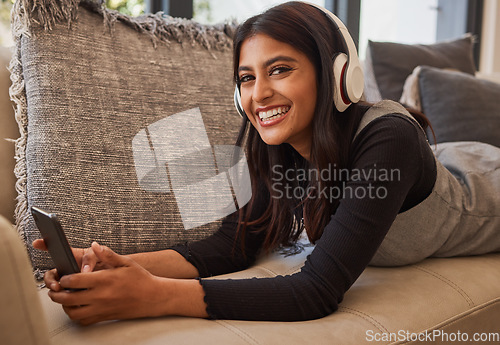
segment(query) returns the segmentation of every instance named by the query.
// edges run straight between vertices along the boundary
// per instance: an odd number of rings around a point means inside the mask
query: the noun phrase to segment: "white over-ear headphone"
[[[343,112],[353,103],[357,103],[362,97],[364,86],[364,76],[355,45],[347,29],[340,19],[332,13],[319,5],[313,4],[308,4],[320,10],[333,22],[339,33],[347,49],[347,53],[339,53],[334,57],[333,62],[334,85],[333,92],[334,103],[338,112]],[[237,112],[243,117],[247,117],[241,104],[241,97],[238,85],[236,85],[234,96],[234,101]]]

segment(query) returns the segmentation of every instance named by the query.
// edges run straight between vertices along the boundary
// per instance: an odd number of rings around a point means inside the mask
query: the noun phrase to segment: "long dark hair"
[[[245,40],[257,34],[264,34],[276,40],[289,44],[307,56],[316,68],[317,94],[315,113],[312,123],[313,132],[310,158],[308,163],[288,144],[270,146],[265,143],[248,119],[244,119],[238,136],[237,145],[246,147],[246,153],[252,184],[252,197],[249,203],[240,210],[240,220],[238,228],[242,242],[249,225],[255,231],[266,231],[264,249],[269,250],[281,245],[286,245],[298,239],[305,226],[309,238],[313,243],[321,237],[323,230],[338,206],[340,199],[329,200],[317,194],[322,188],[339,187],[342,181],[335,180],[321,180],[320,174],[310,174],[308,184],[315,188],[307,188],[297,176],[278,180],[280,175],[276,173],[276,166],[282,171],[293,169],[302,171],[347,168],[352,141],[360,120],[370,105],[363,103],[353,104],[344,112],[337,112],[333,100],[333,77],[332,64],[334,55],[339,52],[345,52],[343,43],[330,19],[318,9],[308,4],[292,1],[274,7],[259,15],[249,18],[238,28],[233,41],[234,59],[234,81],[239,85],[238,71],[241,46]],[[262,202],[263,188],[267,191],[265,197],[270,200],[267,209],[259,219],[249,221],[253,207],[257,201]],[[309,191],[298,199],[296,194],[290,195],[287,190]],[[427,124],[425,118],[417,119],[425,128]]]

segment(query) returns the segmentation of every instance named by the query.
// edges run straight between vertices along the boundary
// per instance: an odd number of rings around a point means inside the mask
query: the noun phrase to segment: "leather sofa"
[[[11,225],[3,217],[0,223],[3,238],[1,251],[0,270],[3,277],[1,287],[2,310],[1,314],[2,343],[7,344],[228,344],[358,344],[451,344],[460,341],[467,344],[498,344],[500,307],[498,287],[500,282],[499,274],[494,274],[498,269],[500,255],[446,259],[429,259],[419,264],[398,268],[368,268],[348,292],[338,311],[322,319],[300,322],[261,322],[201,319],[178,317],[167,317],[126,321],[107,322],[83,328],[69,320],[60,307],[48,299],[46,289],[37,290],[25,249]],[[289,274],[299,270],[310,248],[297,256],[284,258],[277,254],[263,259],[253,268],[226,276],[231,278],[248,277],[269,277],[278,274]]]
[[[0,229],[2,238],[0,254],[0,306],[0,336],[2,344],[211,344],[361,344],[449,344],[459,342],[470,344],[500,344],[500,253],[471,257],[445,258],[431,258],[414,265],[394,268],[368,267],[345,296],[338,311],[324,318],[301,322],[256,322],[225,320],[208,320],[172,316],[139,320],[106,322],[84,328],[69,320],[60,306],[51,302],[45,289],[34,279],[26,245],[13,226],[13,210],[15,205],[13,194],[15,180],[12,172],[14,164],[12,142],[2,142],[1,151],[2,163],[0,180],[2,191]],[[295,255],[286,255],[279,252],[260,258],[256,265],[247,270],[222,276],[226,278],[265,277],[291,274],[298,271],[313,247],[304,242],[301,252]],[[18,134],[8,94],[8,76],[5,72],[1,77],[1,102],[0,125],[3,137],[17,138]],[[94,12],[80,8],[76,22]]]

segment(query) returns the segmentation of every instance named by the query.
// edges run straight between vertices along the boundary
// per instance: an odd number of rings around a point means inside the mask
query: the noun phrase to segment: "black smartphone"
[[[61,225],[56,214],[47,212],[35,207],[31,207],[31,213],[46,245],[49,253],[56,267],[59,277],[59,278],[65,275],[81,272],[76,261]]]

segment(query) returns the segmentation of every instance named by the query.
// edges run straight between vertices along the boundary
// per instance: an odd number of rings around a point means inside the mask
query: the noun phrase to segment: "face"
[[[264,34],[258,34],[245,40],[241,47],[238,74],[241,84],[240,88],[242,105],[251,122],[259,133],[263,141],[269,145],[278,145],[284,143],[289,143],[304,157],[308,160],[310,153],[312,130],[312,122],[315,110],[317,93],[316,71],[311,61],[302,53],[290,45],[276,40]]]

